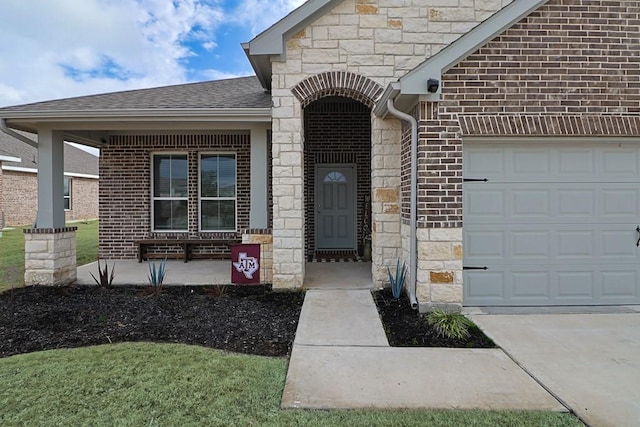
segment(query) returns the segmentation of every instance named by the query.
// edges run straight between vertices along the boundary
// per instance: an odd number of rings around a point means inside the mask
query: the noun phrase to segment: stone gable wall
[[[345,0],[286,42],[286,62],[273,62],[272,97],[274,220],[273,229],[274,287],[301,287],[304,275],[305,232],[302,227],[286,225],[305,223],[304,185],[303,108],[305,101],[298,99],[292,90],[305,79],[326,72],[348,72],[369,78],[383,87],[395,80],[443,48],[510,2],[510,0],[378,0]],[[379,283],[386,281],[386,265],[395,265],[396,259],[401,256],[400,219],[400,151],[401,127],[397,119],[374,120],[372,126],[372,244],[374,280]],[[329,90],[325,95],[338,95]]]

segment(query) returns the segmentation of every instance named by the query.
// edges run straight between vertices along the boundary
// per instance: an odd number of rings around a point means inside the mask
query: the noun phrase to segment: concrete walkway
[[[640,313],[622,314],[556,314],[534,315],[475,315],[471,318],[477,324],[530,374],[544,385],[590,426],[640,426]]]
[[[566,411],[565,407],[561,404],[521,369],[500,349],[393,348],[389,346],[370,290],[307,290],[290,361],[282,402],[282,408],[422,408],[455,409],[514,409]]]

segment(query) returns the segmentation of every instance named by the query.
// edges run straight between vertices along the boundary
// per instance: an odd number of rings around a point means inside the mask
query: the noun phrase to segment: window
[[[200,210],[200,231],[236,231],[236,159],[234,154],[202,154],[200,160],[200,192],[199,196]]]
[[[155,231],[188,231],[188,163],[186,154],[154,154],[153,159],[152,220],[152,226]]]
[[[64,209],[67,210],[71,210],[72,206],[71,201],[71,178],[65,177],[64,180]]]

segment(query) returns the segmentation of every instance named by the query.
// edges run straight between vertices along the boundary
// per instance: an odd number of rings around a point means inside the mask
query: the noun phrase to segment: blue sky
[[[1,0],[0,17],[0,107],[39,101],[108,92],[249,75],[253,72],[239,44],[249,40],[301,4],[304,0]]]

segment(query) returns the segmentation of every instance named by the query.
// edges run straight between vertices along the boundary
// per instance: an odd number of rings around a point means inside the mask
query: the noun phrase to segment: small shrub
[[[400,266],[400,260],[398,258],[395,273],[393,275],[388,266],[387,267],[393,298],[395,299],[399,299],[403,289],[406,276],[406,265],[403,261],[402,266]]]
[[[114,279],[115,271],[115,261],[111,269],[111,271],[109,274],[109,268],[106,260],[105,263],[104,269],[102,269],[99,258],[98,261],[98,266],[99,280],[90,272],[91,276],[99,287],[104,288],[110,288]]]
[[[152,291],[152,293],[157,295],[161,292],[166,273],[166,259],[161,261],[159,265],[154,262],[149,262],[149,272],[148,276],[149,286]]]
[[[207,288],[206,292],[211,296],[215,298],[217,298],[225,296],[227,292],[227,286],[225,285],[216,285],[209,288]]]
[[[442,310],[435,310],[427,314],[426,319],[428,324],[442,337],[450,339],[467,339],[470,335],[469,328],[475,325],[470,320],[460,313],[447,312]]]

